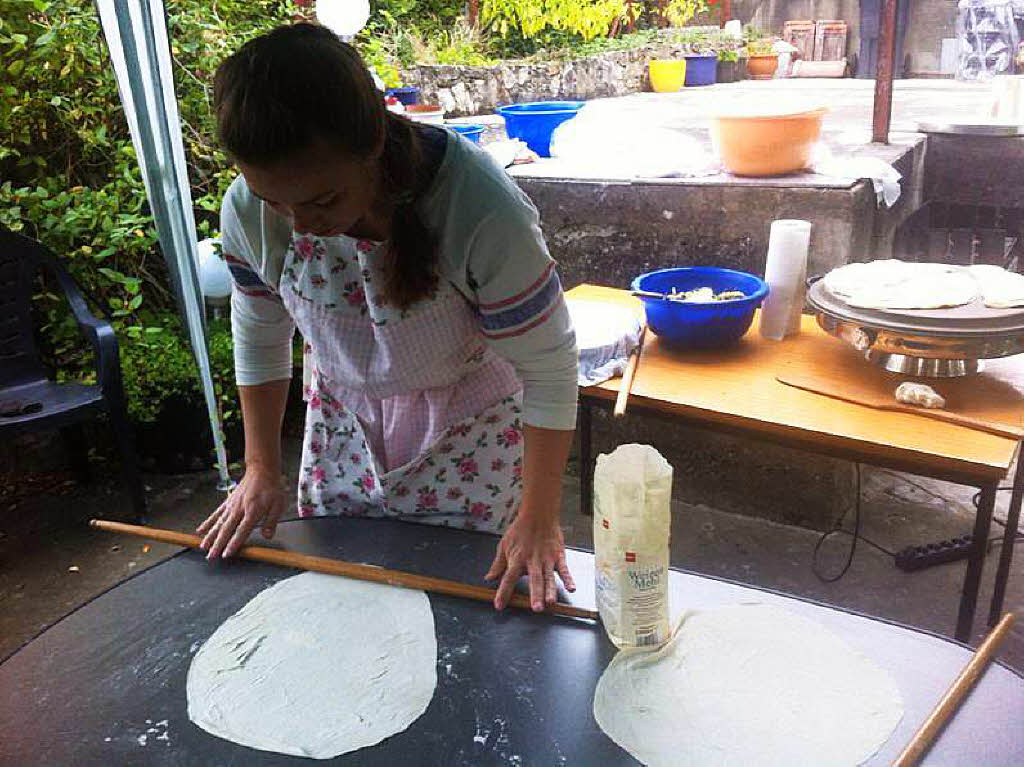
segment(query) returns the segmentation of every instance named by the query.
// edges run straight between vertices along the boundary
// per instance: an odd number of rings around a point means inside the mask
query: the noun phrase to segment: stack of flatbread
[[[824,279],[825,287],[852,307],[891,310],[897,309],[914,310],[952,308],[969,304],[980,298],[986,307],[1007,308],[1024,307],[1024,276],[993,265],[958,266],[934,263],[914,263],[897,260],[879,260],[874,262],[849,264],[832,271]]]

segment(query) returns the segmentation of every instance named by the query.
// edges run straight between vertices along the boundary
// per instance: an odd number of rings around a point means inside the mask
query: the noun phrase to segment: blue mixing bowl
[[[478,124],[472,124],[460,123],[458,124],[450,124],[446,126],[451,130],[462,135],[470,141],[474,143],[480,143],[481,137],[485,130],[485,126]]]
[[[552,101],[527,103],[498,107],[495,112],[505,119],[507,136],[524,141],[530,149],[542,157],[550,157],[550,144],[552,133],[557,126],[575,116],[585,102]]]
[[[761,305],[768,293],[768,285],[755,275],[728,269],[712,267],[687,267],[663,269],[644,274],[634,279],[631,289],[668,294],[673,288],[681,292],[709,286],[716,294],[729,290],[741,291],[746,295],[742,298],[706,303],[691,303],[676,301],[642,298],[649,328],[665,343],[677,348],[706,349],[724,347],[738,341],[749,329],[756,309]]]

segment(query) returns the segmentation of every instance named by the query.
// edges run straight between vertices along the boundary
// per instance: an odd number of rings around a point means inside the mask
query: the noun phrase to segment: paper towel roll
[[[772,223],[766,262],[765,279],[769,286],[769,294],[762,308],[760,319],[760,331],[763,337],[779,340],[799,332],[804,299],[807,274],[807,261],[811,229],[811,223],[803,220],[777,220]]]

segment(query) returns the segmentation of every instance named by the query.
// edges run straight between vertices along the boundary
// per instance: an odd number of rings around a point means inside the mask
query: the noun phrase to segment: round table
[[[199,552],[186,551],[106,591],[50,628],[0,665],[0,764],[186,764],[249,765],[302,763],[303,759],[249,749],[209,735],[187,719],[185,682],[192,655],[223,621],[260,591],[295,571],[242,561],[207,563]],[[513,610],[498,615],[487,604],[430,594],[438,642],[438,685],[427,711],[404,732],[336,760],[344,764],[374,765],[419,764],[476,765],[637,764],[599,730],[592,716],[592,696],[598,678],[616,651],[598,624]],[[901,750],[971,654],[968,648],[935,636],[798,599],[675,570],[670,579],[673,611],[753,601],[775,604],[825,624],[892,674],[904,697],[906,713],[895,734],[870,763],[888,764]],[[298,551],[478,583],[491,560],[497,539],[490,535],[381,520],[321,518],[281,523],[274,545]],[[991,667],[932,751],[927,764],[1024,764],[1024,679],[998,663]],[[563,599],[593,607],[593,559],[589,553],[572,550],[567,554],[580,591]]]

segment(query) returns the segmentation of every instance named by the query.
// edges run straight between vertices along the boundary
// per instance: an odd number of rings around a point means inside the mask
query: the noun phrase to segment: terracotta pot
[[[712,143],[724,166],[733,174],[744,176],[776,176],[801,171],[809,165],[814,147],[820,137],[823,118],[827,110],[820,108],[804,112],[784,114],[735,114],[718,116],[713,119],[711,129]]]
[[[763,56],[749,56],[747,63],[747,68],[748,74],[751,79],[760,80],[772,79],[778,67],[778,54]]]

